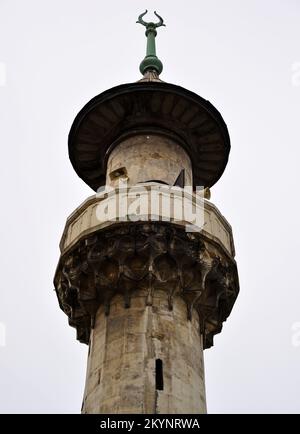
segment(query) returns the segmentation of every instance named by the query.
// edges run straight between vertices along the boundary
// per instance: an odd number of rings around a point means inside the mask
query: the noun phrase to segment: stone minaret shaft
[[[194,314],[191,321],[187,321],[185,302],[179,298],[174,299],[173,310],[169,310],[167,297],[165,291],[157,291],[151,306],[146,306],[144,293],[137,291],[132,298],[130,308],[125,310],[122,297],[118,295],[113,298],[109,316],[106,316],[103,306],[97,311],[95,325],[91,335],[83,410],[84,413],[206,413],[203,358],[203,353],[199,330],[199,318]]]
[[[143,77],[139,82],[114,87],[92,99],[80,112],[74,122],[69,135],[69,156],[76,172],[97,194],[89,198],[68,218],[60,245],[61,255],[54,279],[55,287],[61,309],[68,315],[70,325],[76,328],[78,340],[89,345],[88,363],[82,413],[206,413],[203,350],[212,346],[214,334],[219,333],[233,306],[239,290],[232,231],[228,222],[209,200],[209,190],[220,178],[226,166],[230,148],[230,142],[227,128],[219,112],[205,99],[181,87],[162,82],[159,77],[163,67],[155,52],[156,28],[164,25],[161,16],[157,24],[144,22],[142,13],[138,22],[145,26],[148,43],[147,54],[140,67]],[[202,215],[201,224],[193,215]],[[197,193],[198,185],[203,188]]]

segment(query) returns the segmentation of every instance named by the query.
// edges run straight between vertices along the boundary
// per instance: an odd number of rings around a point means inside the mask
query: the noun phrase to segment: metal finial
[[[161,16],[158,15],[156,11],[154,11],[155,16],[158,18],[159,18],[159,22],[157,23],[150,22],[148,23],[143,20],[143,16],[144,16],[147,14],[148,10],[145,10],[145,12],[139,15],[138,19],[139,20],[135,22],[138,23],[139,23],[146,27],[148,29],[149,26],[156,28],[161,26],[165,26],[165,25]]]
[[[162,62],[157,58],[156,53],[155,38],[157,34],[157,28],[165,25],[161,16],[160,16],[154,11],[155,16],[159,19],[159,23],[147,22],[143,21],[143,17],[147,14],[148,10],[145,11],[145,12],[139,15],[137,23],[141,24],[147,28],[145,34],[147,38],[147,46],[146,55],[140,65],[140,71],[144,76],[147,71],[152,70],[156,71],[159,75],[162,72],[163,68]]]

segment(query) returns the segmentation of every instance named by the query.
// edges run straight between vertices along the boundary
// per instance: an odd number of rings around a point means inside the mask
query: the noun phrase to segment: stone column
[[[124,309],[124,301],[120,295],[115,296],[111,302],[109,316],[106,316],[102,305],[98,310],[90,339],[86,383],[82,413],[142,413],[146,414],[165,413],[169,414],[190,413],[206,413],[203,356],[203,350],[201,341],[199,319],[196,311],[192,316],[191,321],[187,321],[186,304],[180,297],[174,299],[172,311],[169,308],[167,294],[163,291],[155,291],[152,306],[146,306],[144,292],[137,292],[131,299],[130,309]]]

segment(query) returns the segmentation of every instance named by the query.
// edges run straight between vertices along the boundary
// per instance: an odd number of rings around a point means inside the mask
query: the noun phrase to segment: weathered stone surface
[[[91,332],[86,383],[82,412],[87,413],[206,413],[203,355],[203,350],[201,341],[199,319],[195,310],[190,321],[186,321],[186,306],[184,301],[176,296],[172,312],[168,307],[167,293],[159,290],[154,298],[152,307],[140,303],[141,297],[138,290],[132,297],[132,304],[136,308],[124,309],[123,297],[119,295],[113,296],[111,314],[106,317],[104,306],[100,306],[96,315],[94,328]],[[156,390],[155,377],[155,364],[157,358],[163,361],[163,390]],[[116,324],[122,325],[117,337],[115,337]],[[103,336],[103,330],[105,338],[99,343],[99,335]]]
[[[157,135],[148,133],[150,134],[138,135],[126,139],[119,144],[110,154],[107,165],[107,174],[106,185],[111,186],[116,186],[120,178],[126,178],[128,181],[128,185],[134,185],[143,182],[158,180],[170,185],[174,184],[182,169],[184,170],[184,177],[185,185],[192,186],[192,166],[190,158],[184,149],[172,139],[161,134]]]

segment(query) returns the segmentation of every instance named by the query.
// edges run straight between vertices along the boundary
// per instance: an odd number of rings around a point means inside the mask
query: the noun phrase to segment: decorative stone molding
[[[122,294],[124,301],[124,308],[130,308],[131,295],[138,290],[145,298],[145,305],[152,305],[154,292],[160,289],[167,292],[169,310],[172,310],[174,297],[181,297],[186,303],[188,321],[195,312],[199,315],[201,327],[200,333],[204,336],[204,349],[213,345],[213,336],[221,331],[223,322],[229,315],[239,291],[238,277],[234,259],[223,248],[199,233],[188,233],[178,225],[163,222],[151,223],[134,222],[121,224],[86,235],[61,257],[55,276],[54,283],[60,306],[69,318],[70,325],[76,327],[78,341],[89,343],[90,331],[94,324],[95,315],[100,305],[104,305],[106,314],[109,315],[110,303],[116,294]]]
[[[103,220],[99,219],[99,204],[103,206],[109,206],[109,201],[114,200],[121,201],[128,189],[116,189],[107,193],[99,193],[86,199],[68,218],[65,226],[60,244],[61,254],[64,254],[74,246],[82,237],[90,235],[99,230],[103,230],[115,225],[118,221],[118,217],[117,213]],[[213,203],[203,198],[198,205],[194,192],[193,194],[185,194],[186,200],[190,202],[193,206],[202,208],[199,211],[203,213],[202,224],[198,229],[208,239],[218,244],[226,251],[229,256],[234,257],[235,252],[231,226]],[[140,194],[147,194],[150,189],[168,199],[168,196],[171,204],[176,200],[176,196],[182,199],[182,192],[178,189],[170,193],[170,186],[156,185],[153,183],[145,183],[131,188]],[[164,211],[160,208],[158,213],[153,220],[151,214],[147,214],[136,216],[135,221],[148,221],[165,220]],[[176,219],[175,223],[185,228],[193,223],[185,216],[184,220]]]

